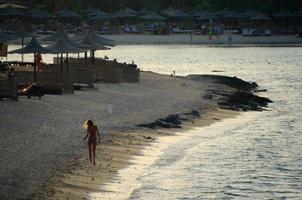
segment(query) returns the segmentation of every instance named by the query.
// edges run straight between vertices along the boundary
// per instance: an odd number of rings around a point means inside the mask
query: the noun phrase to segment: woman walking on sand
[[[95,161],[95,154],[96,146],[99,142],[100,144],[100,134],[98,129],[96,125],[90,120],[89,120],[83,125],[86,126],[87,126],[87,130],[86,134],[83,139],[86,140],[88,136],[88,142],[89,158],[91,163],[96,164]]]

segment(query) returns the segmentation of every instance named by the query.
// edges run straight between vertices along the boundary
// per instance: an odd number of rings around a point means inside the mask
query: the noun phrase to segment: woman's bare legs
[[[92,154],[93,144],[88,144],[89,156],[90,163],[92,163]]]
[[[96,148],[96,144],[92,144],[92,146],[91,144],[92,148],[93,162],[94,166],[96,164],[95,161],[95,154]]]

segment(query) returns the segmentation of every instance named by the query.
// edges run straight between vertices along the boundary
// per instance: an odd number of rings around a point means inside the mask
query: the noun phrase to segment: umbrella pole
[[[90,64],[92,64],[92,50],[90,50]]]
[[[66,69],[67,73],[69,70],[69,66],[68,57],[68,53],[66,53]]]
[[[80,58],[80,53],[78,53],[78,61]]]
[[[95,62],[95,52],[96,51],[92,50],[92,63],[94,66]]]
[[[61,53],[60,64],[60,71],[61,75],[63,71],[62,67],[63,65],[63,53]]]
[[[21,37],[21,41],[22,49],[24,48],[24,37]],[[21,59],[23,63],[24,60],[24,54],[22,52],[21,57],[22,55]]]
[[[85,66],[87,69],[87,51],[85,51]]]
[[[35,57],[36,57],[34,52],[34,81],[36,84],[37,79],[36,68],[36,58]]]

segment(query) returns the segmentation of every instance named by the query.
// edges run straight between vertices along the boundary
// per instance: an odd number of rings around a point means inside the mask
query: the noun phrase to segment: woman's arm
[[[87,138],[89,134],[88,130],[87,128],[86,134],[83,138],[83,140],[87,140],[85,139]]]

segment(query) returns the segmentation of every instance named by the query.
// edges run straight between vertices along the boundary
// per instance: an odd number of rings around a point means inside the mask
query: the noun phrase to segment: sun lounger
[[[264,36],[271,36],[271,30],[269,29],[265,29],[264,34]]]
[[[141,33],[137,28],[135,25],[130,27],[132,33]]]
[[[129,27],[127,26],[125,26],[124,29],[124,33],[131,33],[131,31]]]
[[[251,36],[255,35],[255,29],[244,28],[243,30],[242,28],[242,35],[245,36]]]
[[[22,89],[18,91],[20,96],[28,96],[26,97],[31,98],[32,96],[36,96],[39,97],[40,100],[41,98],[44,94],[43,87],[40,85],[33,83],[29,85],[29,86]]]
[[[172,32],[175,33],[191,33],[195,31],[193,30],[188,30],[182,29],[178,27],[174,28],[172,28]]]

